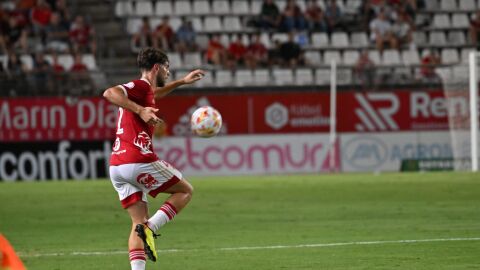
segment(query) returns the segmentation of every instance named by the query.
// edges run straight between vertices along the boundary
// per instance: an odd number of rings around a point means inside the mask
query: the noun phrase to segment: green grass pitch
[[[220,177],[190,179],[195,188],[193,199],[187,208],[161,230],[162,236],[156,241],[160,260],[156,263],[147,262],[147,269],[226,269],[230,270],[305,269],[433,269],[480,269],[480,175],[469,173],[407,173],[401,174],[391,173],[378,175],[362,174]],[[29,270],[130,269],[126,246],[130,225],[129,217],[121,207],[109,181],[51,181],[34,183],[0,183],[0,231],[10,240]],[[165,196],[150,200],[151,213],[161,205]]]

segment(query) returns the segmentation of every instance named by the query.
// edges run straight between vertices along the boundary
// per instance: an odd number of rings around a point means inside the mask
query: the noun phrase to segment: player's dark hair
[[[145,48],[140,51],[137,58],[137,62],[139,69],[151,70],[155,63],[164,64],[168,63],[168,56],[162,51],[158,49],[148,47],[150,48]]]

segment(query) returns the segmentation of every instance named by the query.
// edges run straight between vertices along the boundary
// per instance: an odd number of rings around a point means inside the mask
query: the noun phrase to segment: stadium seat
[[[380,52],[377,50],[369,50],[368,55],[371,61],[375,63],[376,64],[380,64],[381,62]]]
[[[0,55],[0,64],[3,68],[5,71],[7,68],[8,60],[8,56],[6,55]]]
[[[215,85],[214,80],[213,74],[212,72],[207,70],[206,72],[205,70],[205,75],[202,79],[192,85],[199,87],[212,86],[214,86]]]
[[[216,70],[215,75],[215,85],[218,86],[226,86],[233,85],[233,79],[232,72],[229,70]]]
[[[320,85],[329,85],[330,83],[331,78],[330,77],[330,69],[326,68],[320,68],[315,70],[315,82]]]
[[[173,15],[173,9],[172,5],[170,1],[164,1],[158,0],[155,7],[155,15],[160,16],[170,15],[169,16]]]
[[[382,65],[390,66],[393,65],[399,65],[403,64],[401,63],[399,51],[395,49],[388,49],[383,51],[382,60]]]
[[[305,55],[304,55],[308,65],[314,66],[318,66],[323,64],[320,53],[318,51],[314,51],[310,50],[305,52]]]
[[[194,52],[186,52],[184,56],[184,65],[191,68],[199,68],[202,64],[201,57],[200,53]]]
[[[231,43],[231,39],[229,34],[228,34],[225,33],[220,35],[220,43],[226,47],[227,49],[230,43]]]
[[[175,14],[180,16],[183,15],[189,15],[192,13],[192,9],[191,4],[189,0],[178,0],[173,2],[174,4],[174,10]]]
[[[23,54],[21,55],[20,56],[20,61],[24,64],[28,71],[33,69],[33,59],[31,55],[27,54]],[[72,62],[73,64],[73,60],[72,58]]]
[[[351,34],[351,43],[350,45],[352,46],[363,47],[361,48],[369,46],[368,38],[366,33],[364,32],[355,32]]]
[[[409,67],[395,67],[393,70],[393,80],[395,80],[395,83],[402,84],[408,83],[411,82],[412,77],[412,69]]]
[[[429,40],[429,44],[433,46],[445,46],[447,45],[445,32],[443,31],[433,31],[431,32],[430,33]]]
[[[330,66],[333,59],[335,61],[337,65],[341,64],[343,62],[342,59],[340,51],[336,50],[325,50],[323,56],[323,64],[326,65]]]
[[[196,35],[195,40],[196,44],[202,49],[206,49],[208,45],[209,41],[209,39],[207,35],[205,35],[199,34],[201,35]]]
[[[413,40],[414,44],[420,45],[421,46],[427,44],[427,37],[426,32],[420,31],[417,31],[413,32]]]
[[[465,35],[463,31],[452,31],[448,33],[448,41],[449,45],[458,46],[462,46],[466,44],[466,39]]]
[[[452,67],[452,74],[455,79],[463,79],[467,81],[468,81],[469,77],[469,68],[467,64],[463,65],[456,65]]]
[[[295,70],[295,84],[298,85],[312,85],[314,82],[313,78],[313,74],[312,69],[308,68],[300,68]]]
[[[286,6],[287,2],[287,0],[278,0],[274,1],[278,7],[281,13],[283,12]],[[297,0],[296,2],[298,2]]]
[[[458,9],[457,5],[456,0],[440,0],[440,6],[441,10],[446,11],[454,11]],[[427,0],[426,2],[428,2]]]
[[[135,1],[135,5],[134,14],[136,16],[151,16],[153,13],[154,8],[153,7],[152,1]]]
[[[126,16],[134,14],[133,13],[133,7],[131,2],[129,1],[117,1],[115,4],[115,15],[118,17],[122,17]]]
[[[420,58],[419,54],[417,50],[406,50],[402,52],[402,61],[405,65],[409,66],[414,65],[419,65],[420,63]]]
[[[315,48],[329,47],[329,39],[326,33],[313,33],[311,38],[312,46]]]
[[[459,62],[459,58],[458,49],[446,48],[441,51],[441,55],[442,63],[447,64],[455,64]]]
[[[221,21],[219,16],[206,16],[204,20],[204,31],[211,32],[219,32],[223,29]]]
[[[345,50],[343,54],[343,64],[347,66],[355,66],[358,60],[359,56],[359,52],[356,50]]]
[[[176,52],[171,52],[168,54],[170,69],[179,69],[183,67],[182,60],[180,54]]]
[[[194,31],[200,32],[204,31],[204,29],[202,21],[200,17],[190,17],[189,19],[191,20],[193,27],[196,30]]]
[[[126,29],[128,34],[132,35],[138,32],[142,24],[142,20],[139,18],[128,18],[126,23]]]
[[[225,31],[234,32],[239,32],[243,29],[238,16],[225,16],[223,21],[224,23],[224,27]]]
[[[270,39],[274,40],[278,40],[282,43],[288,41],[288,34],[284,33],[274,33],[273,35],[272,33],[272,38]]]
[[[258,15],[259,15],[261,11],[262,1],[256,1],[254,0],[250,2],[251,4],[251,14]]]
[[[331,39],[331,45],[338,48],[339,47],[347,47],[349,46],[349,42],[347,33],[343,32],[336,32],[332,34]]]
[[[260,34],[260,39],[263,44],[264,44],[267,49],[270,49],[272,45],[270,38],[268,33],[263,32],[263,33]]]
[[[182,22],[180,17],[170,17],[169,19],[169,23],[172,28],[174,31],[178,30],[178,29],[181,25]]]
[[[475,1],[476,0],[459,0],[459,9],[463,11],[472,11],[476,9],[477,9],[477,5]]]
[[[433,28],[441,29],[446,28],[450,28],[451,26],[450,18],[448,14],[435,14],[433,18],[433,20],[432,24]],[[452,0],[447,0],[450,1]]]
[[[452,27],[457,28],[468,28],[470,24],[469,18],[468,18],[467,14],[466,14],[457,13],[452,15]]]
[[[347,85],[352,83],[352,71],[351,69],[343,68],[339,68],[338,70],[337,68],[337,73],[336,80],[338,85]]]
[[[441,77],[443,81],[451,80],[452,78],[452,71],[450,67],[437,67],[439,68],[435,68],[435,72]]]
[[[68,54],[63,54],[58,56],[58,63],[64,67],[66,71],[67,70],[70,70],[74,63],[74,59],[73,59],[72,55]]]
[[[464,48],[462,49],[461,50],[461,62],[464,63],[468,63],[469,60],[469,56],[470,52],[475,51],[475,49],[471,48]]]
[[[193,1],[193,13],[198,15],[202,15],[211,14],[211,9],[210,4],[208,0],[196,0],[198,1]]]
[[[438,11],[440,8],[438,1],[439,0],[426,0],[428,1],[424,1],[426,6],[426,10],[429,11]]]
[[[232,1],[232,12],[233,14],[242,15],[250,14],[250,10],[249,1],[242,0],[240,1],[236,0],[238,1]]]
[[[294,78],[292,69],[274,69],[273,72],[273,81],[275,84],[276,85],[280,86],[289,85],[293,85],[294,83]]]
[[[249,69],[245,70],[241,69],[243,70],[236,70],[234,80],[235,85],[239,87],[250,85],[252,85],[254,82],[252,70]]]
[[[212,1],[213,13],[216,14],[227,14],[231,13],[230,5],[228,0],[214,0]]]
[[[270,77],[270,73],[268,69],[255,69],[253,72],[254,81],[255,85],[265,85],[272,84],[271,78]]]
[[[88,70],[93,71],[93,70],[97,70],[97,67],[95,57],[93,54],[85,54],[83,55],[82,56],[82,62],[86,65]]]

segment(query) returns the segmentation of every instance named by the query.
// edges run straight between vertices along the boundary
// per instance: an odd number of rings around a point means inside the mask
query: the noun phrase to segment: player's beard
[[[166,83],[167,78],[162,77],[161,74],[158,74],[157,77],[157,86],[160,87],[164,87]]]

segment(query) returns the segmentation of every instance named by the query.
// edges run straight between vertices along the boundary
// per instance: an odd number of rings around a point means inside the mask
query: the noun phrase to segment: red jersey
[[[114,166],[123,164],[136,163],[150,163],[159,159],[153,151],[152,138],[154,127],[145,123],[137,114],[119,107],[117,124],[116,137],[110,161],[110,165]],[[154,107],[155,105],[153,89],[148,81],[141,79],[139,80],[134,80],[126,84],[120,85],[129,99],[142,106],[147,107]]]

